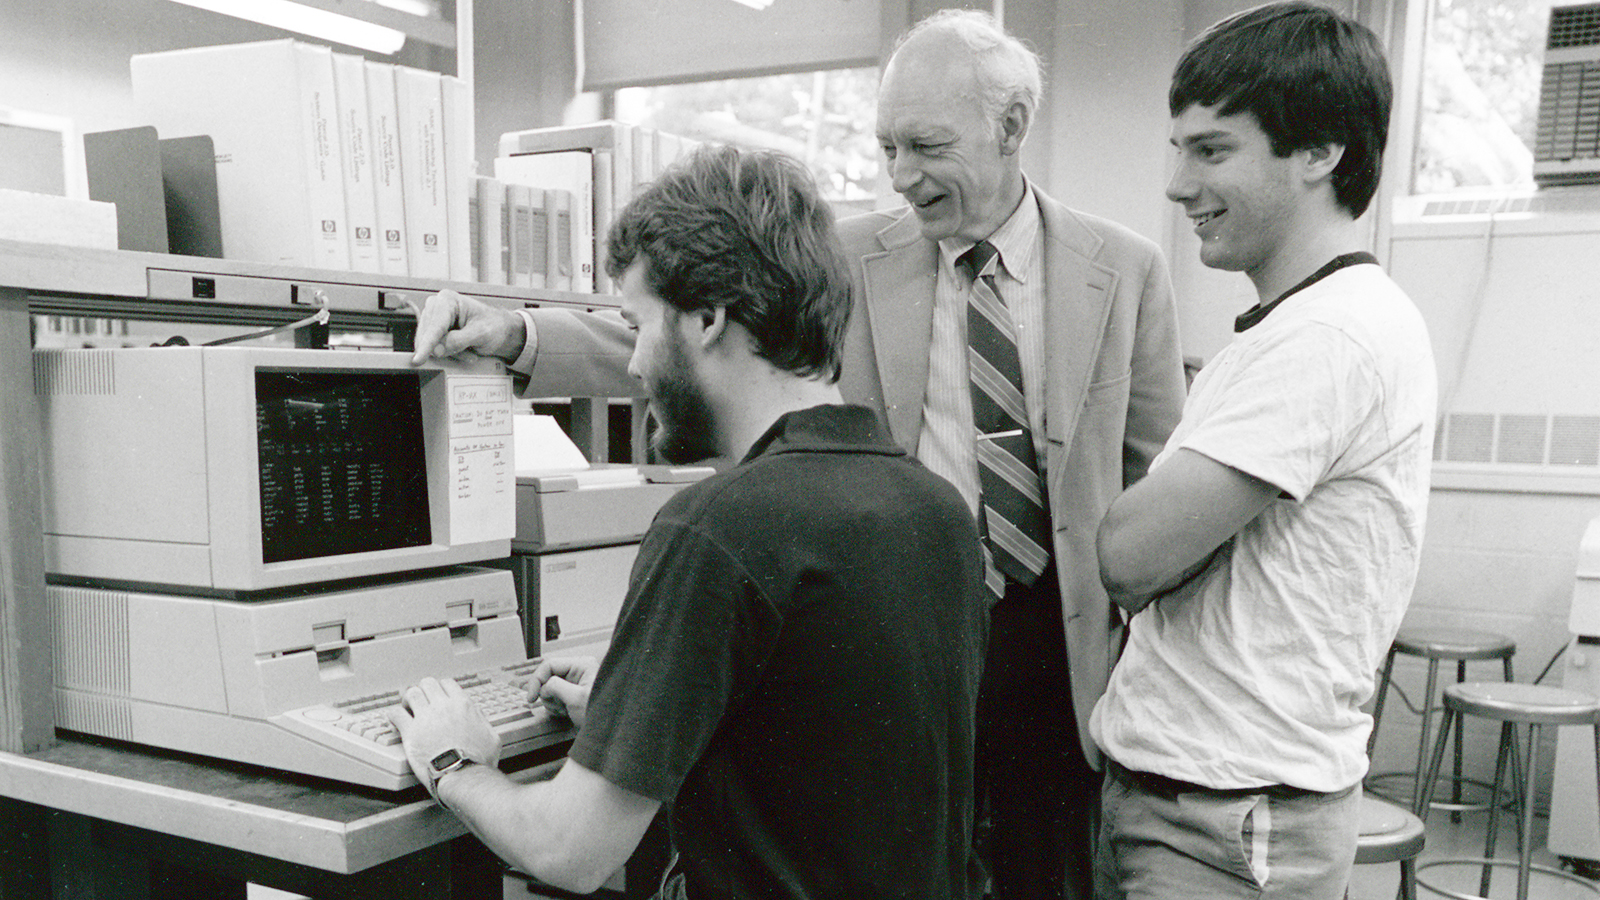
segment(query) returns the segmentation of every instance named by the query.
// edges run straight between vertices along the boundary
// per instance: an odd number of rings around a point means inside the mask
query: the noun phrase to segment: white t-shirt
[[[1416,578],[1427,502],[1435,418],[1436,376],[1427,330],[1415,306],[1376,264],[1343,268],[1283,300],[1264,320],[1237,338],[1198,374],[1179,424],[1152,469],[1183,447],[1268,482],[1284,493],[1244,528],[1191,589],[1156,601],[1131,619],[1128,643],[1091,718],[1091,734],[1106,754],[1125,767],[1223,789],[1283,784],[1316,791],[1340,791],[1364,777],[1370,717],[1358,708],[1374,690],[1374,673],[1398,628]]]

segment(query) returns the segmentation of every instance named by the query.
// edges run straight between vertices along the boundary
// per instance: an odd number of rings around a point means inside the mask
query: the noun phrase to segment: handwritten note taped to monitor
[[[453,543],[505,539],[515,532],[515,477],[510,378],[499,376],[469,376],[449,375],[450,409],[450,534]]]

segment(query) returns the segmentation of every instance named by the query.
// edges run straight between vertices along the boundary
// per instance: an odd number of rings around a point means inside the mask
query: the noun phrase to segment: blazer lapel
[[[913,453],[920,436],[922,409],[926,390],[937,265],[937,244],[923,239],[915,215],[909,212],[877,235],[886,250],[863,257],[865,304],[873,341],[886,416],[894,439]]]
[[[1096,365],[1116,283],[1116,273],[1091,261],[1102,241],[1078,221],[1068,209],[1037,192],[1043,220],[1046,280],[1049,291],[1045,315],[1047,388],[1047,470],[1050,474],[1049,494],[1055,495],[1065,474],[1065,462]]]

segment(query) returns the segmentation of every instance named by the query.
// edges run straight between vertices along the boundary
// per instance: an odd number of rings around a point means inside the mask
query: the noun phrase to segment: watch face
[[[455,764],[461,760],[461,755],[459,751],[455,749],[450,749],[439,754],[430,761],[429,765],[435,772],[439,772]]]

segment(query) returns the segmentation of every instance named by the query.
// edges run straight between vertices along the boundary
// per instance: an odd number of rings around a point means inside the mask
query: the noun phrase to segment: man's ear
[[[1342,159],[1346,146],[1336,143],[1330,143],[1322,145],[1316,145],[1297,152],[1303,157],[1303,176],[1307,183],[1312,183],[1330,180]]]
[[[1010,103],[999,120],[1000,146],[1002,155],[1015,155],[1020,149],[1031,125],[1031,111],[1021,100]]]
[[[729,323],[726,306],[717,305],[696,310],[686,316],[691,320],[689,327],[694,331],[693,338],[703,350],[710,348],[723,339],[728,330]]]

